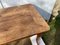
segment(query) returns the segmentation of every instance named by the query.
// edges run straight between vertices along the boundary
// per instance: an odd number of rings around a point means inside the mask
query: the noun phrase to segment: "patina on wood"
[[[42,17],[40,15],[38,12],[38,10],[37,12],[33,5],[29,4],[28,5],[24,5],[16,7],[12,7],[5,9],[0,10],[0,44],[2,44],[13,41],[19,39],[20,39],[31,36],[37,34],[44,32],[49,30],[49,27]]]

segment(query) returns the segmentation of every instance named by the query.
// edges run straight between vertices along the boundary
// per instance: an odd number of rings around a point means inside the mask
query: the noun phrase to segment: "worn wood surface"
[[[5,44],[1,44],[4,45],[32,45],[32,44],[29,38],[25,38],[23,39],[19,39],[15,41],[10,42]]]
[[[27,5],[20,6],[16,7],[13,7],[5,9],[0,10],[0,44],[2,44],[13,41],[19,39],[20,39],[31,36],[37,34],[44,32],[49,30],[49,26],[47,24],[44,20],[36,10],[33,5],[29,4]]]

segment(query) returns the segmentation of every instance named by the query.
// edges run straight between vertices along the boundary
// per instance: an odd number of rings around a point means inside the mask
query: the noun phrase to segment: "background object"
[[[56,0],[56,3],[52,12],[54,13],[52,13],[54,17],[55,17],[60,14],[57,12],[60,11],[60,0]]]

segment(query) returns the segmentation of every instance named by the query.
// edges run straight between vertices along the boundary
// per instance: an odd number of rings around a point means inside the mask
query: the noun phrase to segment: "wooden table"
[[[48,25],[44,20],[42,17],[34,7],[33,5],[29,4],[25,5],[24,5],[16,7],[12,7],[5,9],[0,10],[0,44],[8,43],[9,42],[19,39],[21,39],[32,36],[33,35],[37,34],[48,31],[50,29]]]

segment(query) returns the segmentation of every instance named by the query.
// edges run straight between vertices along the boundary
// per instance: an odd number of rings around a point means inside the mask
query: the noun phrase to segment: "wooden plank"
[[[44,32],[49,30],[49,26],[48,25],[40,15],[38,12],[38,10],[37,12],[33,5],[29,4],[27,5],[23,5],[19,7],[20,6],[16,7],[13,7],[1,10],[0,11],[0,44],[2,44],[13,41],[19,39],[20,39],[31,36],[37,34]]]
[[[29,38],[25,38],[23,39],[19,39],[15,41],[4,44],[2,45],[32,45],[30,39]]]

